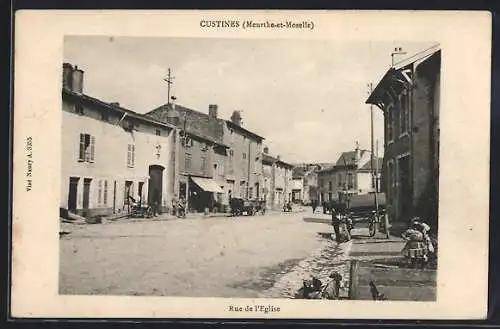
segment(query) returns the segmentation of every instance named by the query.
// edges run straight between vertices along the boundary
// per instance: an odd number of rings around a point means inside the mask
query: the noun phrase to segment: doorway
[[[149,173],[148,198],[148,204],[156,204],[159,208],[161,205],[162,197],[162,193],[163,173],[164,167],[157,165],[149,166]]]
[[[84,179],[83,192],[83,198],[82,207],[85,213],[89,208],[90,191],[90,187],[92,179],[86,178]]]
[[[410,179],[409,156],[405,156],[398,160],[398,167],[399,175],[400,189],[398,197],[399,201],[399,214],[403,220],[407,220],[410,215],[411,217],[412,203],[412,191]]]
[[[74,212],[76,211],[77,207],[77,203],[78,183],[80,178],[78,177],[70,177],[69,184],[68,205],[68,210]]]

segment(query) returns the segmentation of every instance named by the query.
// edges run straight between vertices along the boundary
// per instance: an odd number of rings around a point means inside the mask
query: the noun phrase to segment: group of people
[[[176,194],[172,199],[172,215],[179,217],[185,218],[186,214],[186,201],[184,197],[182,195],[179,199]]]
[[[420,260],[427,264],[429,258],[435,251],[431,238],[429,234],[431,228],[418,217],[414,217],[411,222],[409,228],[401,235],[407,242],[404,247],[402,251],[403,255],[413,263],[414,263]]]

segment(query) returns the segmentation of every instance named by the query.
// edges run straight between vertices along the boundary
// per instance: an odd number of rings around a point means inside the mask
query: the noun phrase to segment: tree
[[[232,123],[236,125],[241,126],[243,122],[242,121],[241,111],[235,110],[232,114],[230,120],[231,118]]]

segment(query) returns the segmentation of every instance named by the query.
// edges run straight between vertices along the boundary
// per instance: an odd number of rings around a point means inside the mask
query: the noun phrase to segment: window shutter
[[[132,144],[131,146],[132,150],[132,155],[131,159],[132,163],[131,164],[133,168],[135,165],[135,145]]]
[[[79,159],[80,161],[84,161],[85,159],[85,134],[81,133],[80,136],[80,140],[79,155]]]
[[[93,162],[94,162],[95,150],[95,136],[90,136],[90,161]]]
[[[98,205],[101,205],[102,197],[102,180],[99,180],[98,185]]]
[[[127,147],[128,147],[127,152],[127,166],[129,166],[130,168],[131,164],[131,144],[128,144]]]
[[[108,189],[108,183],[106,179],[104,182],[104,187],[103,200],[103,204],[106,205],[107,205],[107,201]]]

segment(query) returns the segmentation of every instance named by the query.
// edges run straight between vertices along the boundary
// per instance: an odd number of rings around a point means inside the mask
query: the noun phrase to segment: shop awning
[[[222,189],[220,187],[215,180],[208,178],[195,177],[191,177],[191,178],[199,187],[205,191],[210,192],[219,193],[223,193]]]

